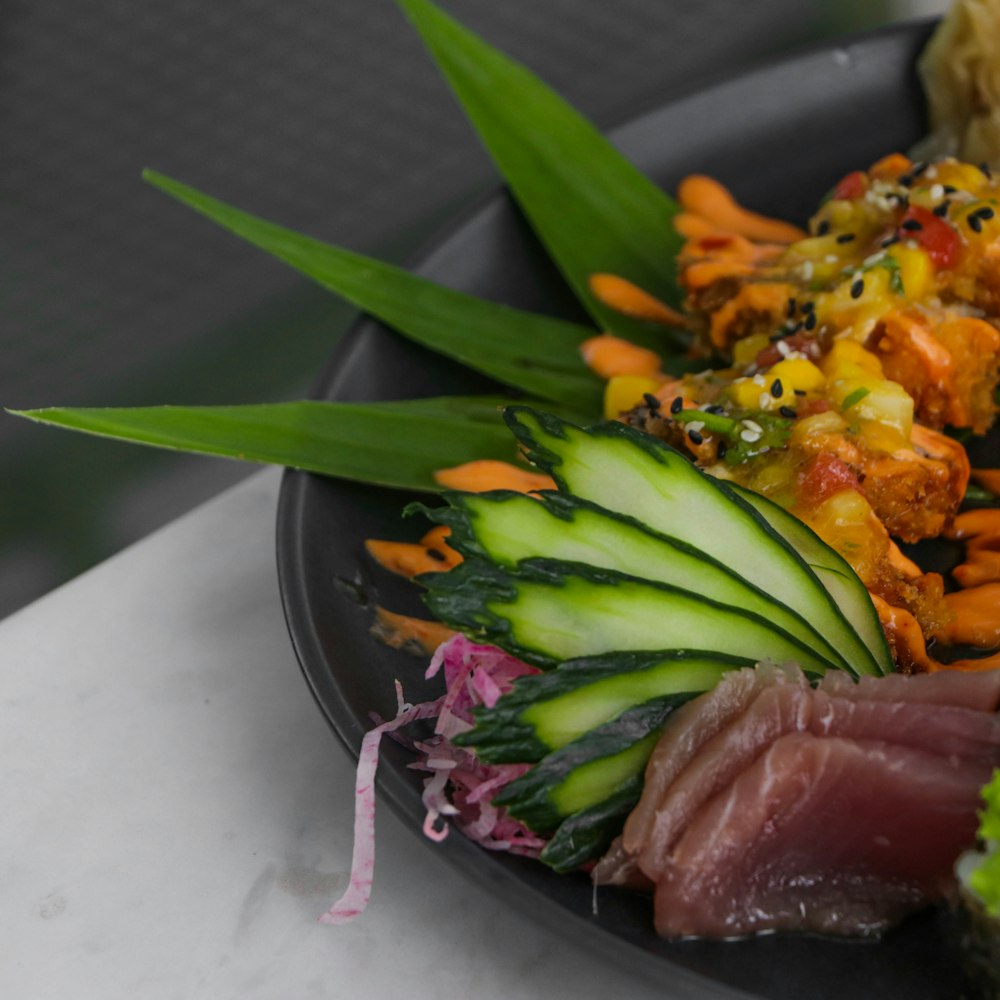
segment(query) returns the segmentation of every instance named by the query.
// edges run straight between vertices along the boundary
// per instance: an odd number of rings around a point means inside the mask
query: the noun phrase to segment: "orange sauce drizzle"
[[[589,276],[589,287],[595,297],[610,308],[625,315],[670,326],[687,326],[688,318],[629,281],[616,275],[603,273],[596,273]]]
[[[410,650],[419,654],[429,656],[445,641],[456,633],[439,622],[421,619],[391,612],[381,607],[376,607],[376,621],[372,628],[372,633],[391,648]]]
[[[555,489],[555,484],[551,477],[540,473],[535,473],[506,462],[485,459],[474,461],[450,468],[435,471],[434,476],[436,482],[445,488],[474,493],[500,489],[506,489],[525,493]]]

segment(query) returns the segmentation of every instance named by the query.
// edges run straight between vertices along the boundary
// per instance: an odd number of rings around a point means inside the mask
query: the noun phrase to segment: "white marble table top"
[[[279,472],[264,471],[0,623],[0,795],[0,996],[20,1000],[109,1000],[410,997],[439,1000],[665,998],[695,995],[670,982],[658,989],[623,972],[496,901],[434,856],[386,807],[378,813],[375,888],[370,908],[355,924],[331,928],[316,920],[346,885],[351,852],[353,763],[329,730],[299,673],[282,617],[274,565],[274,520]]]

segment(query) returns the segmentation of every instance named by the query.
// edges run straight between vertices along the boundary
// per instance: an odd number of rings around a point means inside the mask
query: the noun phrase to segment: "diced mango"
[[[841,339],[836,341],[820,362],[820,367],[825,376],[831,379],[845,378],[859,370],[874,375],[879,378],[883,378],[883,371],[880,359],[872,352],[853,339]]]
[[[739,367],[744,367],[754,361],[759,352],[768,347],[770,343],[769,336],[765,333],[755,333],[736,341],[733,345],[732,351],[734,366]]]
[[[744,409],[760,409],[760,401],[761,395],[767,392],[767,384],[753,378],[746,377],[735,380],[728,388],[727,393],[731,401],[738,407]]]
[[[863,421],[876,421],[886,424],[908,439],[912,427],[913,411],[913,398],[897,383],[867,375],[862,377],[845,378],[832,381],[829,387],[830,398],[849,418],[855,417]]]
[[[619,375],[609,379],[605,387],[603,403],[604,417],[612,419],[632,409],[641,402],[645,393],[655,393],[662,383],[646,376],[629,375]]]
[[[805,358],[786,358],[774,364],[767,374],[768,385],[776,378],[780,379],[784,387],[791,390],[810,391],[817,391],[823,388],[825,381],[825,377],[822,371],[812,362]]]
[[[899,264],[898,274],[903,287],[903,293],[908,300],[920,300],[930,293],[934,283],[934,271],[930,257],[924,250],[904,244],[896,244],[887,253],[891,257]]]

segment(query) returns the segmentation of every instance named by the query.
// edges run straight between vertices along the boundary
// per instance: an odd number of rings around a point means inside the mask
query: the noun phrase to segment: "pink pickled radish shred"
[[[342,896],[320,919],[327,924],[345,924],[360,915],[369,903],[374,871],[375,778],[382,735],[401,736],[397,731],[417,720],[436,718],[434,734],[426,740],[409,743],[419,756],[411,767],[429,772],[422,795],[426,813],[423,829],[426,836],[438,842],[449,834],[445,817],[451,817],[461,832],[484,848],[536,857],[546,842],[490,802],[507,783],[524,773],[530,765],[490,765],[482,763],[471,750],[453,745],[452,737],[473,727],[472,709],[478,705],[492,707],[500,696],[511,689],[516,678],[539,671],[494,647],[477,644],[458,633],[436,650],[425,675],[429,680],[443,669],[446,691],[440,699],[413,705],[405,703],[397,680],[398,715],[373,727],[363,738],[356,772],[354,840],[349,886]]]

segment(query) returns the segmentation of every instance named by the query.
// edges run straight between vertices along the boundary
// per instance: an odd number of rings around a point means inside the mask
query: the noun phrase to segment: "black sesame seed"
[[[946,217],[950,207],[950,202],[946,200],[938,204],[933,210],[933,214],[939,217]]]
[[[693,429],[688,431],[688,436],[692,443],[696,445],[699,445],[703,443],[704,439],[701,433]]]
[[[982,222],[977,214],[973,213],[968,216],[967,219],[968,224],[973,231],[977,233],[982,233]]]
[[[796,410],[789,406],[784,405],[779,408],[779,413],[786,418],[793,419],[797,416]]]
[[[817,323],[817,317],[814,312],[810,312],[806,317],[803,325],[805,330],[810,331],[814,329]]]
[[[912,185],[914,179],[911,174],[903,174],[898,177],[897,181],[901,186],[908,187]]]
[[[839,244],[846,244],[852,242],[856,238],[854,233],[844,233],[836,236],[836,242]]]
[[[712,404],[704,407],[704,412],[712,414],[720,414],[725,412],[724,407],[718,404]]]
[[[943,192],[947,195],[955,194],[958,190],[957,188],[951,185],[943,185]]]
[[[854,281],[850,287],[850,295],[852,299],[857,299],[864,293],[864,282],[863,278],[859,278]]]
[[[983,162],[978,165],[980,170],[984,175],[988,179],[992,179],[991,171],[989,166],[987,162]]]
[[[797,304],[795,298],[789,298],[787,306],[787,310],[786,314],[787,318],[791,319],[794,315],[797,309]]]
[[[885,248],[900,242],[900,237],[897,235],[893,235],[888,237],[881,242],[881,247]]]
[[[770,389],[771,395],[775,398],[780,398],[783,393],[783,387],[780,378],[776,378],[771,385]]]
[[[643,397],[646,404],[651,411],[656,411],[661,407],[661,402],[656,396],[649,392],[644,392]]]
[[[807,395],[806,390],[798,389],[792,390],[796,396],[803,397]]]
[[[725,458],[728,448],[727,441],[719,439],[717,450],[717,459],[721,461]]]
[[[670,405],[670,412],[675,415],[681,412],[683,408],[683,397],[677,396],[672,401]]]
[[[831,225],[829,220],[823,220],[818,223],[817,228],[817,235],[825,235],[829,232]]]
[[[990,207],[986,206],[978,210],[975,214],[981,219],[985,221],[994,218],[994,210]]]
[[[428,556],[434,560],[440,562],[446,561],[446,558],[444,554],[438,550],[433,548],[427,548],[426,551]]]
[[[815,303],[811,301],[807,301],[802,304],[801,309],[802,312],[807,314],[811,312],[815,309]]]
[[[920,176],[929,166],[928,162],[923,161],[919,161],[912,165],[911,174],[914,178]]]
[[[915,232],[923,229],[922,223],[916,219],[908,219],[903,221],[900,227],[902,229],[909,232]]]

